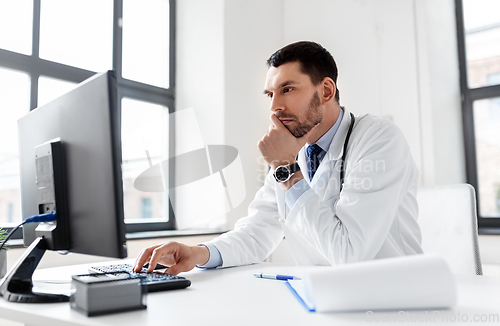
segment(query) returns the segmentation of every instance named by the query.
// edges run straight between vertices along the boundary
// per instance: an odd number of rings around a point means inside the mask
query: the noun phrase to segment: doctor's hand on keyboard
[[[203,245],[197,246],[189,246],[176,242],[167,242],[162,244],[156,245],[143,249],[137,258],[133,270],[135,272],[140,272],[145,264],[148,263],[147,272],[152,273],[158,262],[163,265],[170,266],[165,272],[169,274],[176,275],[180,273],[189,271],[198,265],[199,266],[204,265],[209,259],[209,251],[207,247]]]

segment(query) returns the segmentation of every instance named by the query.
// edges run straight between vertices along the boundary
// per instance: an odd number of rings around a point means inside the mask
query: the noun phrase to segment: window
[[[500,215],[500,184],[497,184],[495,185],[496,189],[496,214]]]
[[[144,193],[134,189],[133,181],[136,176],[152,165],[168,159],[174,141],[168,136],[174,132],[169,127],[168,116],[174,109],[175,0],[152,0],[147,2],[116,0],[93,0],[79,1],[53,0],[24,0],[8,1],[0,0],[0,100],[0,198],[0,225],[10,227],[21,222],[17,135],[17,120],[31,110],[67,92],[77,84],[98,72],[114,69],[117,75],[119,104],[122,111],[122,125],[124,204],[127,232],[174,229],[175,223],[167,191],[154,193]]]
[[[500,12],[500,2],[493,0],[456,0],[458,47],[459,45],[460,79],[462,97],[464,134],[466,155],[467,181],[475,187],[478,201],[478,224],[482,232],[500,232],[500,211],[499,207],[500,193],[500,49],[500,16],[496,13]]]
[[[144,219],[149,219],[153,217],[152,206],[152,198],[148,197],[144,197],[146,198],[142,198],[141,217]]]
[[[161,0],[150,0],[146,2],[142,1],[126,1],[123,10],[123,77],[129,79],[138,81],[160,87],[169,88],[170,79],[169,72],[169,40],[167,36],[169,29],[169,9],[168,2]],[[156,31],[164,31],[160,34]],[[146,21],[143,17],[147,17]],[[147,56],[147,60],[143,59]]]
[[[18,154],[17,129],[17,120],[28,112],[30,95],[30,83],[29,76],[23,72],[7,69],[0,68],[0,109],[0,121],[1,125],[0,130],[0,225],[7,223],[15,222],[19,223],[21,219],[20,187]]]
[[[125,220],[132,222],[142,222],[135,219],[146,219],[150,222],[160,222],[168,220],[168,211],[164,209],[169,202],[168,191],[147,193],[137,190],[134,186],[134,181],[140,174],[156,164],[167,164],[170,156],[168,151],[170,147],[168,143],[169,137],[169,109],[163,106],[135,100],[125,97],[122,101],[122,151],[123,161],[122,165],[123,179]],[[145,214],[145,206],[151,211]],[[164,180],[168,180],[166,175]]]
[[[40,58],[97,72],[109,70],[112,66],[113,26],[113,0],[92,0],[78,1],[56,0],[41,0],[40,15],[40,27],[39,31],[40,37],[39,50]]]
[[[29,55],[31,54],[32,46],[33,16],[33,0],[24,0],[8,1],[2,0],[0,3],[0,48],[3,49],[19,53]],[[10,31],[17,31],[14,33]]]

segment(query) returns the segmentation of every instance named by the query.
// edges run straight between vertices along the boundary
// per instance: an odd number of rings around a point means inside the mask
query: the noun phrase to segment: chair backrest
[[[482,269],[478,244],[477,221],[475,189],[468,184],[451,185],[419,188],[417,194],[419,209],[418,223],[421,227],[422,237],[422,248],[425,253],[439,253],[449,265],[454,274],[482,275]]]

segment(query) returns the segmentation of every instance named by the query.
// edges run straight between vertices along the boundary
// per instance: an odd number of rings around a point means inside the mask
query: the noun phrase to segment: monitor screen
[[[45,144],[56,141],[61,147],[62,165],[53,163],[54,175],[60,179],[63,178],[64,191],[58,188],[64,199],[56,204],[57,208],[58,221],[54,223],[59,230],[53,234],[54,238],[48,242],[48,248],[53,250],[62,249],[77,253],[120,258],[126,257],[124,214],[123,210],[123,193],[121,163],[121,147],[120,114],[117,104],[117,83],[113,71],[98,74],[79,84],[76,88],[47,104],[32,111],[18,121],[20,151],[20,162],[22,213],[23,219],[42,213],[45,208],[40,198],[41,180],[39,173],[40,168],[38,158]],[[24,245],[28,245],[36,238],[44,235],[44,230],[53,226],[47,225],[25,224],[23,228]],[[58,220],[64,214],[65,221]],[[60,243],[67,243],[61,247]]]

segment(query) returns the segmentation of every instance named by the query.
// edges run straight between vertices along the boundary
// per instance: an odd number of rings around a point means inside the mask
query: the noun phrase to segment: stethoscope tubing
[[[355,118],[352,112],[350,113],[351,119],[351,121],[350,126],[348,130],[344,144],[343,153],[340,163],[340,191],[342,191],[344,182],[345,172],[345,160],[347,152],[347,148],[352,131],[354,126],[355,120]]]

